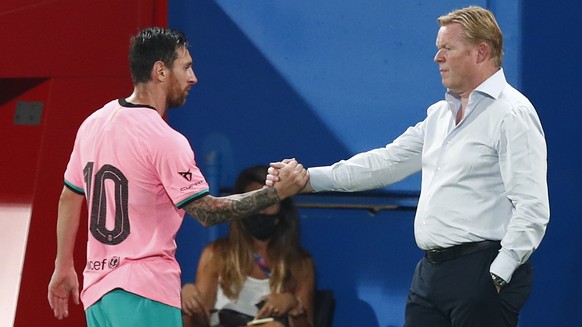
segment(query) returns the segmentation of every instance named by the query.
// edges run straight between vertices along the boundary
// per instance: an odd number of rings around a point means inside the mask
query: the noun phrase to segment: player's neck
[[[147,105],[156,109],[161,116],[163,116],[167,109],[165,94],[162,92],[156,92],[156,89],[148,86],[147,84],[139,84],[134,87],[134,91],[130,96],[126,98],[126,101],[132,103],[132,104]]]

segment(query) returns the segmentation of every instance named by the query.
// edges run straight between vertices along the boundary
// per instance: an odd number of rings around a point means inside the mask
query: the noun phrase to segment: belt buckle
[[[453,248],[438,248],[436,249],[431,249],[426,251],[427,255],[427,259],[432,263],[441,263],[450,259],[452,254],[454,253]]]

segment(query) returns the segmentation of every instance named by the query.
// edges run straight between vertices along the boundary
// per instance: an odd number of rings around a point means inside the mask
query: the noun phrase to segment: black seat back
[[[335,307],[335,301],[332,290],[316,290],[314,296],[314,327],[332,327],[333,318]]]

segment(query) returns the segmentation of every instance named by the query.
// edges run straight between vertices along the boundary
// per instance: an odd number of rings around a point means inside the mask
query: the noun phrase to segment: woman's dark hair
[[[132,37],[130,41],[129,56],[129,63],[131,75],[134,85],[147,82],[151,79],[151,71],[155,62],[161,61],[170,69],[178,55],[176,50],[181,47],[188,47],[188,41],[185,35],[181,32],[171,29],[166,29],[159,27],[151,27],[142,30]]]

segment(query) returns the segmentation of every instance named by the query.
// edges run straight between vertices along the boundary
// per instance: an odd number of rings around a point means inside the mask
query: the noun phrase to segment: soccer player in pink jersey
[[[307,183],[307,174],[302,165],[294,161],[281,174],[282,182],[252,192],[224,197],[214,197],[209,194],[208,185],[196,164],[194,154],[186,138],[168,125],[162,117],[169,108],[183,105],[192,85],[197,83],[186,38],[181,32],[155,27],[142,30],[131,39],[129,57],[131,74],[134,85],[133,93],[127,98],[111,101],[88,117],[78,130],[72,153],[64,175],[65,182],[59,203],[57,229],[57,252],[54,272],[48,287],[48,301],[58,319],[67,318],[69,297],[76,303],[83,302],[88,326],[181,326],[180,268],[175,258],[176,245],[175,237],[186,211],[205,226],[208,226],[245,217],[258,212],[298,192]],[[87,201],[89,221],[87,252],[83,289],[79,298],[79,284],[73,263],[73,252],[83,201]]]

